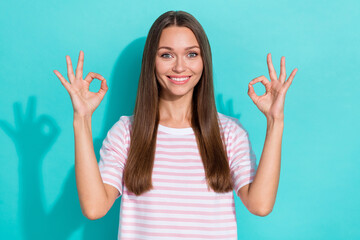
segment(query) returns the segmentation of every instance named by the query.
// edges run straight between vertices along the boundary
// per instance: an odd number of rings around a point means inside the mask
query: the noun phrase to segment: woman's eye
[[[164,58],[171,58],[171,55],[168,53],[164,53],[166,54],[162,54],[161,57]]]
[[[198,54],[194,52],[192,52],[187,55],[190,57],[196,57]]]

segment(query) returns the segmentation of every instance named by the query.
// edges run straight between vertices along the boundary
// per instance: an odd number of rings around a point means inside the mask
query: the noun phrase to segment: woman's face
[[[192,97],[194,87],[200,79],[203,71],[203,63],[199,45],[194,34],[189,28],[185,27],[171,26],[173,27],[164,28],[160,37],[158,49],[155,62],[156,76],[161,88],[160,97],[167,100],[175,100],[181,97]]]

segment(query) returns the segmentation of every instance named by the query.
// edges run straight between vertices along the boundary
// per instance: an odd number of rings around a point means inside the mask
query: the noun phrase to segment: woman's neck
[[[191,125],[191,121],[192,105],[191,103],[192,99],[182,99],[182,98],[175,100],[169,100],[161,98],[159,100],[159,110],[160,118],[159,123],[164,126],[177,128],[181,128],[190,127]]]

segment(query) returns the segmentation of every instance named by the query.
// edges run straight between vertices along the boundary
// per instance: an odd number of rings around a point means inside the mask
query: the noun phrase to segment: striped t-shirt
[[[157,137],[156,148],[152,178],[153,189],[139,196],[129,192],[124,183],[122,177],[129,149],[131,124],[134,116],[122,116],[109,131],[100,151],[100,158],[99,167],[103,182],[116,188],[122,197],[121,201],[118,239],[125,240],[146,239],[169,240],[192,239],[196,240],[203,239],[224,239],[233,240],[237,239],[237,226],[233,191],[226,193],[217,193],[207,187],[203,165],[197,146],[195,135],[192,128],[171,128],[159,124]],[[219,119],[221,123],[220,130],[223,134],[232,178],[234,185],[234,189],[237,193],[241,187],[253,181],[257,168],[255,156],[252,150],[247,133],[237,119],[218,113]]]

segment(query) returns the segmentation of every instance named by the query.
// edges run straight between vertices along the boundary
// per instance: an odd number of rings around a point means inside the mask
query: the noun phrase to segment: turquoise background
[[[247,96],[247,85],[250,80],[261,75],[268,77],[266,58],[268,52],[272,53],[275,68],[279,73],[280,57],[285,55],[288,75],[296,66],[299,70],[286,96],[281,173],[276,203],[271,214],[265,217],[252,216],[242,204],[239,198],[235,196],[239,239],[359,239],[360,191],[359,156],[360,110],[358,97],[360,88],[359,68],[360,64],[360,1],[268,1],[264,0],[250,1],[162,1],[158,0],[146,1],[69,1],[0,1],[0,80],[1,84],[0,105],[0,239],[116,239],[119,217],[119,199],[104,218],[94,221],[87,220],[81,213],[76,190],[74,170],[74,147],[71,100],[52,70],[57,69],[66,77],[65,55],[70,55],[75,65],[80,49],[85,52],[84,75],[91,71],[100,73],[108,80],[109,90],[100,106],[94,113],[92,123],[94,143],[97,154],[107,131],[121,115],[131,115],[133,110],[144,42],[150,26],[159,15],[168,10],[185,10],[194,15],[203,26],[209,38],[213,53],[215,91],[218,110],[228,115],[238,117],[248,132],[258,160],[260,159],[266,131],[266,119]],[[256,87],[257,94],[263,94],[264,88],[258,83]],[[100,85],[97,81],[90,89],[97,91]]]

